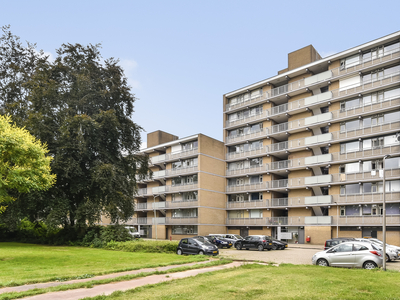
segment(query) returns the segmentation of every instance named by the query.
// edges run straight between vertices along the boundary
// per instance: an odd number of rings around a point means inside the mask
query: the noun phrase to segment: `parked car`
[[[285,242],[271,237],[272,236],[267,236],[267,238],[271,239],[273,244],[272,246],[272,250],[285,250],[288,246],[289,245]]]
[[[178,245],[176,252],[178,255],[187,254],[212,255],[218,255],[219,253],[218,247],[209,242],[207,239],[186,238],[182,238],[184,239],[181,239]]]
[[[236,242],[236,246],[235,246],[237,250],[242,250],[243,248],[247,250],[251,248],[255,248],[259,250],[260,251],[264,251],[265,248],[269,251],[272,249],[273,245],[272,240],[267,237],[269,236],[257,235],[252,235],[246,237],[242,240]]]
[[[222,248],[226,247],[227,248],[231,248],[233,244],[233,243],[229,241],[222,237],[223,236],[218,234],[212,235],[211,234],[207,236],[210,237],[217,246],[218,248]]]
[[[135,227],[127,226],[124,227],[129,231],[129,232],[132,237],[138,239],[136,238],[140,238],[140,234]]]
[[[244,238],[239,235],[235,234],[223,234],[222,236],[225,240],[229,241],[234,245],[232,246],[236,247],[236,242],[240,240],[244,240],[242,239]]]
[[[326,250],[332,247],[341,243],[354,240],[354,238],[346,237],[343,237],[339,238],[334,238],[327,240],[326,240],[324,248],[324,250]]]
[[[398,259],[400,254],[397,246],[386,244],[386,261],[389,262]],[[356,239],[356,240],[368,242],[372,243],[376,246],[382,251],[383,251],[383,242],[377,239],[370,239],[362,238],[360,239]]]
[[[356,268],[373,269],[382,266],[383,262],[382,252],[377,247],[370,243],[355,241],[344,242],[329,249],[316,253],[312,258],[312,264],[322,266],[332,266],[339,267]]]

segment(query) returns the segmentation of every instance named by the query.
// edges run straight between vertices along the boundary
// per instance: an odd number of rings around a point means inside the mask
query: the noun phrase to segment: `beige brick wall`
[[[340,67],[340,60],[335,60],[337,61],[332,61],[328,68],[329,68],[329,70],[335,69]]]
[[[331,238],[331,227],[329,226],[305,226],[305,237],[306,239],[308,235],[309,236],[311,237],[311,242],[309,243],[306,242],[307,244],[324,245],[326,240]]]
[[[225,194],[208,191],[204,190],[200,190],[199,189],[198,194],[200,200],[201,206],[205,206],[221,208],[226,208],[226,204],[227,198]]]
[[[199,188],[204,189],[210,190],[223,192],[225,191],[226,179],[223,177],[218,176],[205,173],[198,173],[198,178]]]
[[[313,135],[312,131],[305,131],[307,130],[304,131],[291,134],[288,138],[288,140],[294,140],[303,138],[308,137]]]
[[[312,210],[312,208],[307,209],[302,207],[303,208],[290,208],[290,210],[288,212],[288,217],[298,217],[307,216],[311,216],[313,215]]]
[[[226,166],[226,165],[225,161],[217,159],[203,155],[199,155],[198,157],[198,161],[199,169],[200,170],[204,172],[225,176]]]
[[[209,137],[202,134],[199,134],[199,138],[198,142],[199,152],[203,154],[204,154],[224,160],[225,156],[224,143],[222,142]]]
[[[200,224],[218,224],[222,225],[226,224],[226,211],[223,209],[217,209],[201,207],[198,210],[198,214],[199,218],[198,219]]]

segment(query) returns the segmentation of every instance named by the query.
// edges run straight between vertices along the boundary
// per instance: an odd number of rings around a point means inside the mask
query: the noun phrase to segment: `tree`
[[[134,212],[133,196],[136,190],[136,176],[143,177],[149,172],[147,157],[137,154],[141,144],[140,133],[143,129],[132,121],[133,104],[136,99],[132,93],[118,61],[112,58],[103,61],[100,54],[100,45],[63,44],[57,51],[57,58],[51,62],[39,56],[35,58],[34,71],[29,73],[22,85],[27,92],[22,100],[14,99],[24,103],[26,108],[24,116],[20,118],[22,124],[35,136],[48,145],[50,155],[54,158],[51,164],[52,171],[57,175],[57,182],[51,189],[34,197],[44,199],[39,202],[25,196],[29,208],[30,219],[44,219],[48,224],[68,226],[84,226],[95,223],[104,214],[114,222],[129,219]],[[0,93],[0,99],[4,112],[8,112],[14,102],[3,96],[12,105],[5,105]],[[15,213],[24,209],[21,204],[16,202],[13,208]]]
[[[48,152],[46,146],[36,139],[26,130],[11,124],[11,120],[10,116],[0,116],[0,213],[4,213],[7,204],[15,200],[10,193],[13,190],[22,193],[27,193],[33,191],[47,190],[55,183],[55,175],[51,174],[50,163],[52,158],[46,155]]]

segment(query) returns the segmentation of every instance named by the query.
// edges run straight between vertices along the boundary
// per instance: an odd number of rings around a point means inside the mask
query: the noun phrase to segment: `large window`
[[[186,235],[194,235],[198,234],[198,230],[197,225],[178,225],[176,226],[172,226],[172,234],[174,234],[179,235],[177,234]]]
[[[349,195],[373,193],[382,193],[383,191],[383,185],[382,181],[377,181],[379,182],[366,182],[359,184],[349,184],[340,186],[340,194],[343,195]],[[400,192],[400,180],[389,180],[391,181],[386,181],[386,192],[390,193],[388,192],[396,193]]]
[[[172,210],[172,218],[195,218],[198,216],[197,212],[197,208],[194,208],[190,209],[184,209]]]

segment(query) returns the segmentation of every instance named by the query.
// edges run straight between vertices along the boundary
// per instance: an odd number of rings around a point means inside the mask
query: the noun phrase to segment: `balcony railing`
[[[348,68],[342,69],[340,67],[297,81],[275,88],[268,92],[264,93],[258,97],[253,98],[243,102],[232,104],[234,105],[228,104],[226,106],[226,111],[233,110],[242,107],[248,106],[252,104],[258,103],[277,96],[303,89],[307,86],[317,84],[326,81],[330,79],[335,78],[346,75],[354,74],[366,68],[376,67],[384,63],[396,60],[400,57],[400,49],[395,49],[394,51],[378,58],[372,59],[368,61],[362,62],[359,64]],[[293,106],[289,103],[288,110],[297,109],[301,107],[306,107],[298,104]]]
[[[186,225],[191,224],[197,224],[198,222],[198,217],[185,217],[177,218],[166,217],[162,218],[152,218],[152,220],[153,224],[162,225],[178,225],[182,224]]]
[[[253,156],[261,154],[265,154],[265,150],[262,146],[261,148],[253,150],[244,151],[240,152],[234,152],[228,153],[226,154],[226,158],[227,160],[241,158],[246,158],[250,156]]]
[[[267,189],[266,188],[266,182],[262,182],[262,183],[247,184],[239,185],[231,185],[227,186],[226,191],[229,192],[249,191],[250,191]]]
[[[383,216],[381,215],[373,215],[369,216],[332,216],[333,220],[332,221],[332,225],[336,225],[337,224],[341,226],[382,226],[383,220]],[[389,225],[400,225],[400,215],[386,215],[386,224]]]
[[[136,209],[139,210],[146,210],[148,205],[147,204],[149,203],[136,203]]]
[[[229,226],[235,225],[233,226],[277,226],[288,225],[288,217],[277,217],[265,218],[261,217],[259,218],[227,218],[226,224]]]
[[[166,170],[166,175],[168,176],[179,175],[183,174],[194,173],[198,171],[198,166],[191,166],[193,167],[189,167],[177,169],[172,169]]]
[[[147,194],[147,190],[146,188],[142,188],[137,190],[137,195],[142,197],[146,195]]]
[[[266,130],[262,128],[260,129],[262,130],[255,132],[251,132],[244,134],[231,136],[227,136],[226,139],[226,143],[233,143],[242,141],[246,141],[246,140],[255,138],[262,137],[266,135]]]
[[[260,165],[262,166],[250,166],[245,168],[239,169],[237,169],[227,170],[226,173],[227,176],[236,175],[240,175],[254,173],[265,172],[266,170],[266,166],[264,165]]]
[[[263,208],[268,206],[268,200],[248,200],[244,201],[228,201],[227,204],[227,209],[248,208]]]
[[[156,156],[150,158],[150,160],[153,165],[155,164],[164,163],[164,162],[173,160],[181,158],[188,156],[192,156],[196,154],[198,154],[198,148],[194,148],[194,149],[180,151],[167,154],[164,154]]]
[[[175,185],[173,186],[170,185],[155,187],[151,189],[152,191],[150,195],[155,195],[172,192],[179,191],[177,192],[191,190],[199,188],[197,183],[190,183],[188,184]]]
[[[395,153],[400,153],[400,145],[393,145],[395,146],[377,147],[372,149],[368,149],[346,153],[341,153],[339,152],[335,153],[304,157],[288,160],[273,162],[270,164],[266,164],[267,171],[269,171],[302,168],[309,166],[320,164],[328,163],[333,161],[336,163],[342,163],[361,159],[365,160],[369,158],[382,156]]]
[[[331,141],[339,142],[357,138],[370,136],[385,132],[398,131],[400,128],[400,120],[392,122],[376,125],[377,126],[366,127],[354,130],[341,131],[337,131],[319,135],[317,135],[299,139],[286,141],[270,145],[270,153],[301,148],[304,148],[308,146],[312,146],[320,144],[325,144]]]
[[[360,203],[382,203],[383,201],[383,194],[384,193],[381,192],[377,193],[367,193],[347,195],[332,195],[333,199],[332,201],[339,204]],[[386,191],[385,196],[385,202],[399,202],[400,200],[400,192],[392,192]]]
[[[225,125],[226,127],[230,127],[246,123],[257,121],[267,117],[268,115],[268,110],[264,110],[259,113],[246,116],[243,117],[235,120],[227,120]]]

